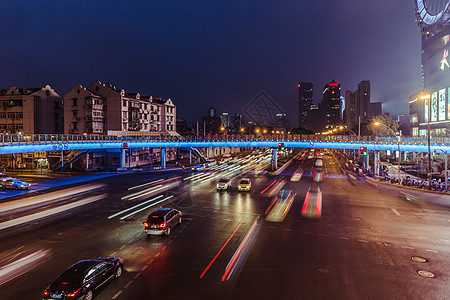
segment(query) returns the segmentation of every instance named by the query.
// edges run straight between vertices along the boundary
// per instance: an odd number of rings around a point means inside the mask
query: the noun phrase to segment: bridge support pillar
[[[192,165],[192,151],[193,150],[189,149],[189,165]]]
[[[272,169],[275,170],[277,170],[277,149],[275,148],[274,147],[273,152],[272,165]]]
[[[161,158],[161,169],[165,169],[166,167],[166,148],[161,148],[161,154],[160,152]]]
[[[125,164],[126,156],[125,158],[126,151],[127,150],[122,148],[121,150],[120,163],[120,168],[123,169],[125,168]]]

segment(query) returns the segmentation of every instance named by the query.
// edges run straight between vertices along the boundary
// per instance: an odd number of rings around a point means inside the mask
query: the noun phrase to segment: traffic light
[[[278,143],[278,148],[283,151],[285,150],[284,143]]]
[[[367,147],[360,147],[360,151],[362,155],[367,155],[368,151],[367,153]]]
[[[128,149],[128,143],[123,143],[123,149]]]

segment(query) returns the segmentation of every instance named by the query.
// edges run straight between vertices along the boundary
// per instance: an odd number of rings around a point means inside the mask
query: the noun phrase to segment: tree
[[[390,117],[386,115],[379,115],[371,118],[368,127],[372,135],[377,136],[392,136],[392,132],[388,129],[387,130],[386,126],[393,130],[395,132],[397,132],[399,125],[397,121],[395,121]],[[379,122],[383,125],[374,125],[375,122]]]

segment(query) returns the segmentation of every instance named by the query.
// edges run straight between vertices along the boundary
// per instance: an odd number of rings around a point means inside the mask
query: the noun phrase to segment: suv
[[[182,221],[181,216],[182,216],[181,212],[175,209],[171,208],[162,208],[154,211],[148,215],[147,220],[143,223],[145,231],[148,238],[152,235],[170,235],[172,228],[176,226],[177,224],[181,224]]]
[[[231,188],[231,182],[230,178],[226,177],[222,178],[220,178],[218,182],[216,187],[217,189],[217,191],[227,190],[228,192]]]

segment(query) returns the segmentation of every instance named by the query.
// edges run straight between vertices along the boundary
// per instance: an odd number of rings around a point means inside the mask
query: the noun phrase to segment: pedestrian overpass
[[[428,138],[416,137],[392,137],[317,135],[266,134],[262,135],[216,135],[201,137],[149,136],[121,136],[99,135],[27,135],[22,134],[18,135],[0,135],[0,154],[9,154],[34,152],[85,150],[96,150],[119,149],[121,153],[121,166],[124,165],[126,149],[149,148],[161,148],[161,166],[165,168],[165,148],[239,147],[268,148],[273,148],[275,162],[277,149],[281,143],[285,148],[317,148],[340,149],[359,149],[364,146],[369,152],[383,150],[417,152],[428,153]],[[450,153],[450,137],[433,137],[430,141],[430,151],[438,153]]]

